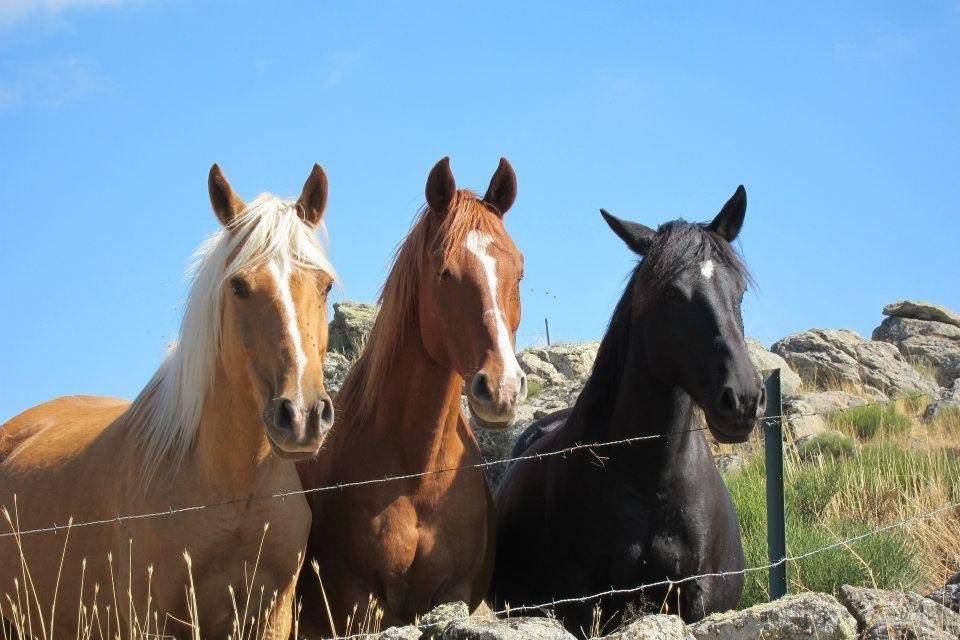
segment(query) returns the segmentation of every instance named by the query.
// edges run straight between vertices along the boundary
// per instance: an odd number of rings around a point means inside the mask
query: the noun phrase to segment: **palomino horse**
[[[381,295],[381,310],[362,353],[337,396],[338,423],[316,461],[298,464],[305,488],[404,474],[428,473],[420,477],[309,495],[314,518],[306,560],[317,559],[322,585],[308,569],[301,575],[302,627],[308,635],[345,634],[347,617],[357,608],[361,616],[372,594],[383,611],[383,624],[408,623],[437,604],[459,600],[478,607],[486,591],[493,562],[492,500],[480,468],[433,474],[428,472],[483,462],[476,439],[461,412],[460,401],[464,380],[468,380],[468,402],[474,421],[487,428],[502,428],[511,424],[516,403],[526,394],[526,380],[514,355],[514,336],[520,320],[519,282],[523,272],[523,258],[503,226],[503,218],[516,196],[516,177],[509,163],[502,158],[484,198],[457,188],[446,157],[431,170],[426,186],[426,205],[398,253]],[[328,618],[324,597],[331,607]]]
[[[548,416],[531,425],[515,446],[513,455],[536,455],[576,445],[650,435],[651,439],[575,455],[511,464],[497,491],[497,558],[490,594],[497,607],[532,605],[708,573],[743,570],[744,560],[736,512],[706,442],[697,407],[705,414],[707,426],[716,439],[725,443],[745,441],[765,407],[763,388],[749,358],[739,309],[748,279],[745,268],[730,244],[740,231],[745,215],[746,195],[742,185],[710,224],[693,224],[679,220],[662,225],[658,231],[602,213],[614,232],[641,258],[616,308],[589,379],[573,408]],[[662,587],[556,607],[556,612],[570,631],[583,634],[590,628],[594,606],[601,610],[601,623],[606,623],[633,601],[658,609],[663,605],[690,621],[735,606],[742,590],[742,575],[697,578],[679,583],[674,592]]]
[[[226,638],[235,623],[249,626],[249,616],[259,615],[268,637],[286,640],[291,630],[293,597],[311,520],[305,498],[256,499],[300,489],[293,461],[315,454],[333,421],[333,407],[323,385],[322,361],[326,348],[326,297],[335,274],[315,233],[327,200],[327,180],[321,168],[315,165],[298,202],[264,194],[245,206],[215,164],[209,174],[210,199],[223,228],[201,246],[178,343],[133,403],[114,398],[73,396],[56,399],[22,412],[0,428],[0,503],[8,508],[22,536],[0,538],[0,601],[8,604],[5,593],[32,612],[25,624],[29,635],[73,637],[90,619],[97,584],[100,622],[147,634]],[[50,532],[28,532],[55,524],[87,522],[222,502],[206,509]],[[254,607],[261,601],[265,609],[234,615],[229,586],[242,613],[248,590]],[[199,621],[200,629],[184,626],[187,620]],[[183,553],[188,552],[193,571],[189,573]]]

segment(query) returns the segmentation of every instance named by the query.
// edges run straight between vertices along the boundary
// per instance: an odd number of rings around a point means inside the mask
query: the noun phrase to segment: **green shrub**
[[[785,481],[787,547],[789,556],[798,556],[864,533],[922,510],[918,505],[933,490],[950,502],[960,500],[960,458],[948,450],[930,451],[908,449],[891,441],[864,445],[857,457],[819,455],[815,463],[802,463],[796,458],[786,460]],[[911,541],[909,527],[896,527],[871,535],[845,546],[838,546],[789,563],[787,572],[791,591],[811,590],[837,594],[843,583],[866,585],[892,589],[919,589],[925,587],[926,572],[933,563]],[[723,475],[738,512],[747,568],[767,565],[765,475],[763,455],[759,454],[747,460],[739,472]],[[740,606],[744,607],[768,600],[768,571],[748,571]]]
[[[896,436],[908,433],[912,425],[911,419],[903,414],[892,404],[855,407],[832,414],[828,419],[830,423],[841,430],[850,432],[861,440],[869,440],[881,435],[888,436]]]
[[[535,379],[528,379],[527,388],[527,398],[533,398],[540,394],[543,388],[543,382],[539,380]]]
[[[836,431],[827,431],[803,440],[797,447],[797,455],[801,460],[808,461],[821,457],[838,458],[844,458],[853,457],[856,453],[856,444],[852,437]]]

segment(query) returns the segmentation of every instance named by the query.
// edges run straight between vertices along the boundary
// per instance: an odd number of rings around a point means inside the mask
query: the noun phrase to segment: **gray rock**
[[[933,420],[946,410],[960,411],[960,377],[952,383],[952,387],[940,390],[940,394],[926,409],[924,415],[924,419],[928,421]]]
[[[945,632],[952,635],[944,636],[955,638],[960,636],[960,615],[940,604],[913,592],[898,592],[844,585],[841,589],[841,600],[847,607],[865,632],[872,627],[879,627],[878,633],[888,626],[902,630],[915,629],[917,633],[929,634],[934,631]],[[935,635],[917,635],[918,638],[940,638]]]
[[[342,301],[334,304],[334,317],[329,326],[329,334],[328,349],[342,354],[350,361],[354,360],[359,354],[373,326],[378,310],[376,305],[350,301]]]
[[[534,347],[523,350],[517,357],[522,369],[529,375],[535,375],[547,385],[555,385],[564,386],[584,381],[590,374],[599,346],[599,342],[586,342],[582,343],[555,344],[547,347]]]
[[[825,392],[802,393],[786,397],[783,401],[783,414],[788,415],[787,424],[794,439],[797,440],[824,432],[829,429],[826,419],[829,415],[841,410],[864,404],[867,402],[858,396],[842,391],[823,391]]]
[[[331,397],[335,397],[343,383],[346,376],[350,369],[351,365],[350,361],[343,355],[335,351],[328,351],[325,355],[323,368],[324,374],[324,384],[325,388]]]
[[[960,376],[960,327],[942,322],[893,317],[888,317],[873,332],[872,339],[888,342],[895,345],[901,353],[908,361],[918,363],[930,368],[941,385],[947,386]]]
[[[910,621],[900,620],[891,622],[882,620],[865,627],[858,640],[956,640],[956,636],[935,628],[923,621],[918,620]]]
[[[805,593],[784,597],[773,602],[756,605],[745,610],[714,614],[688,627],[696,640],[754,640],[761,638],[784,640],[853,640],[857,633],[856,622],[847,610],[832,596],[818,593]]]
[[[781,394],[786,395],[798,394],[801,383],[800,377],[781,356],[771,352],[756,338],[748,337],[746,340],[750,359],[759,373],[768,370],[780,368],[781,372]]]
[[[418,625],[423,632],[422,636],[423,640],[430,640],[436,638],[440,638],[443,631],[448,624],[468,619],[470,615],[469,607],[463,602],[452,602],[438,605],[419,619]]]
[[[553,619],[540,617],[521,617],[503,620],[493,619],[471,620],[452,622],[447,626],[442,635],[442,640],[574,640],[574,636],[565,630],[559,622]]]
[[[420,640],[423,634],[420,628],[412,626],[390,627],[377,636],[377,640]]]
[[[883,314],[888,316],[947,323],[955,326],[960,327],[960,314],[953,311],[941,305],[920,301],[903,300],[886,305],[883,309]]]
[[[720,471],[728,473],[734,473],[742,469],[745,464],[745,461],[742,456],[735,454],[727,454],[723,453],[715,456],[715,463]]]
[[[929,594],[928,598],[948,608],[956,613],[960,613],[960,584],[956,583],[952,584],[948,583],[942,588]]]
[[[686,640],[692,638],[680,617],[673,615],[657,614],[642,617],[632,622],[610,635],[604,636],[604,640]]]
[[[878,399],[884,399],[919,393],[936,393],[937,387],[935,382],[917,372],[906,360],[896,347],[888,343],[867,340],[853,331],[814,329],[786,337],[773,345],[772,351],[785,359],[799,374],[804,381],[816,388],[824,390],[848,385]]]

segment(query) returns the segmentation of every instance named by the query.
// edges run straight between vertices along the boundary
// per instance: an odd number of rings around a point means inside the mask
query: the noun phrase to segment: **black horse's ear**
[[[650,228],[641,224],[620,219],[603,209],[599,210],[604,219],[610,227],[627,245],[632,250],[640,256],[644,256],[649,249],[651,243],[657,232]]]
[[[447,156],[438,161],[429,174],[425,189],[426,200],[431,209],[438,214],[445,214],[453,200],[457,189],[455,180],[450,167],[449,157]]]
[[[500,217],[504,216],[514,203],[517,195],[517,180],[515,172],[510,163],[506,158],[501,157],[498,167],[490,182],[487,192],[482,200],[494,207]]]
[[[746,190],[741,184],[707,228],[715,232],[729,242],[733,241],[739,234],[744,221],[747,203]]]

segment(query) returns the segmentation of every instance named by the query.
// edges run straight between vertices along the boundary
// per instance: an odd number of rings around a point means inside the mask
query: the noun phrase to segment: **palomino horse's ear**
[[[212,207],[217,217],[224,226],[228,226],[231,222],[246,206],[244,202],[233,190],[220,168],[218,164],[214,163],[209,171],[208,180],[208,190]]]
[[[604,219],[610,227],[627,245],[632,250],[642,257],[648,251],[651,243],[657,232],[652,229],[641,224],[620,219],[601,208],[600,212]]]
[[[505,158],[501,157],[498,168],[492,178],[487,191],[483,199],[486,203],[493,206],[501,217],[512,207],[517,195],[517,180],[516,175],[509,161]]]
[[[456,193],[456,183],[450,167],[449,157],[447,155],[435,164],[428,177],[425,190],[426,200],[430,208],[436,213],[446,213]]]
[[[744,221],[747,203],[745,187],[741,184],[707,228],[724,238],[730,243],[739,235]]]
[[[308,225],[315,226],[319,223],[324,213],[327,201],[328,191],[328,181],[325,173],[319,164],[315,164],[308,178],[305,183],[300,197],[297,202],[298,215]]]

